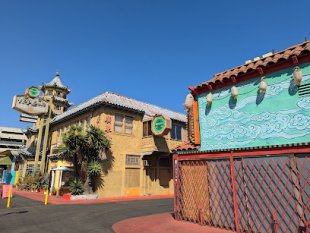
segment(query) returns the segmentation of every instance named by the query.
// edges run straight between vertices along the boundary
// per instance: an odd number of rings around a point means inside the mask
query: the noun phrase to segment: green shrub
[[[69,189],[72,195],[79,195],[83,194],[84,190],[82,182],[78,179],[76,178],[72,180],[69,184]]]
[[[43,175],[39,177],[38,188],[39,189],[47,190],[49,185],[49,176],[50,175],[46,174],[44,175]]]
[[[99,161],[92,161],[88,163],[87,170],[89,176],[99,176],[101,174],[102,170],[101,163],[100,165]]]
[[[38,191],[41,189],[42,189],[46,190],[48,187],[49,178],[48,174],[44,175],[43,175],[39,172],[37,172],[33,175],[35,176],[30,175],[26,175],[23,179],[20,179],[17,185],[17,188],[21,190],[32,191]]]

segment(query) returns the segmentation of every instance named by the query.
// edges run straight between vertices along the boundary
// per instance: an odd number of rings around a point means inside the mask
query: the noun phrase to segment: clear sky
[[[111,91],[184,113],[182,103],[188,91],[187,87],[208,80],[214,74],[234,67],[272,50],[277,51],[304,41],[305,37],[310,38],[310,0],[263,0],[257,1],[243,0],[220,0],[214,1],[202,0],[112,0],[55,0],[51,1],[33,0],[0,0],[0,126],[26,127],[25,123],[19,122],[19,113],[11,109],[12,97],[17,94],[22,94],[27,87],[50,81],[58,69],[64,84],[69,86],[72,92],[69,96],[71,102],[78,104],[106,91]]]

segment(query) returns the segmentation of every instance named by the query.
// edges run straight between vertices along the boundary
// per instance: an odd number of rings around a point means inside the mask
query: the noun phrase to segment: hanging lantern
[[[266,92],[267,88],[267,83],[262,79],[259,85],[259,92],[263,94]]]
[[[212,93],[209,93],[206,97],[207,105],[210,106],[211,105],[213,100],[213,96]]]
[[[300,86],[302,79],[302,72],[298,66],[297,65],[294,69],[293,76],[294,81],[297,86]]]
[[[238,90],[236,86],[233,86],[231,89],[231,94],[232,98],[237,99],[238,95]]]
[[[186,97],[185,101],[183,105],[184,105],[187,111],[189,111],[192,107],[194,100],[194,98],[192,94],[188,94]]]

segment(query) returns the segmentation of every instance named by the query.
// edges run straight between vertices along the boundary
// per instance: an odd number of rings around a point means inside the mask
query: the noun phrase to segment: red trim
[[[298,58],[295,54],[292,58],[293,63],[294,65],[298,65],[299,63]]]
[[[310,146],[301,146],[299,147],[292,147],[268,149],[264,149],[247,151],[234,151],[233,156],[234,157],[244,157],[257,156],[274,155],[286,154],[295,153],[310,153]],[[229,157],[231,152],[227,151],[228,152],[218,152],[199,154],[187,154],[185,155],[179,154],[178,157],[179,160],[186,159],[197,159],[214,158],[218,158]]]
[[[223,78],[223,83],[221,83],[217,82],[213,84],[211,83],[207,84],[207,86],[199,87],[194,88],[195,92],[194,94],[202,94],[202,93],[210,91],[210,89],[208,86],[212,86],[212,90],[216,90],[224,87],[227,86],[233,85],[233,81],[231,77],[230,78],[226,77],[228,78]],[[280,62],[269,66],[264,69],[264,75],[265,75],[279,71],[285,69],[296,66],[294,63],[293,59],[288,59],[290,60]],[[257,70],[253,70],[248,73],[238,76],[237,77],[237,82],[239,83],[259,76],[260,75]],[[306,55],[298,59],[299,64],[310,62],[310,58],[309,54]]]
[[[264,71],[262,67],[257,67],[256,69],[259,74],[262,75],[264,74]]]
[[[196,89],[192,86],[189,86],[188,88],[191,92],[193,94],[197,94],[197,93]]]

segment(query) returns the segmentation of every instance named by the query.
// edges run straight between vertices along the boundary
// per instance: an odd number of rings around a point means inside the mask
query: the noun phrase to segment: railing
[[[309,198],[310,194],[310,164],[309,154],[300,154],[296,155],[267,156],[255,157],[244,157],[240,158],[231,156],[219,159],[179,160],[174,160],[175,188],[175,205],[174,210],[176,219],[241,232],[265,233],[270,232],[281,233],[296,232],[309,232],[310,206]]]

